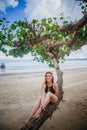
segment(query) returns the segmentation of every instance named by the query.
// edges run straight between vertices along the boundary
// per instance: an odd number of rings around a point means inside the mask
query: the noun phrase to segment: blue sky
[[[74,0],[0,0],[0,18],[5,17],[9,20],[13,22],[13,21],[18,20],[24,20],[25,16],[30,22],[33,19],[41,19],[45,17],[52,17],[54,16],[59,17],[59,15],[62,11],[64,14],[64,15],[66,18],[71,20],[78,19],[82,16],[81,11],[79,5],[79,3]]]
[[[59,18],[59,14],[63,12],[66,20],[73,21],[78,19],[82,17],[81,8],[80,10],[79,3],[77,2],[74,1],[76,0],[0,0],[0,19],[4,17],[5,17],[9,20],[10,20],[11,23],[17,20],[24,20],[26,18],[29,20],[27,21],[32,21],[34,19],[39,19],[39,20],[45,17],[52,17],[57,16],[55,17]],[[81,52],[87,51],[87,47],[85,47],[84,51]],[[3,55],[4,54],[0,53],[1,56],[0,57],[3,57]],[[74,56],[75,58],[75,54],[74,52],[73,56],[71,55],[72,58]],[[80,54],[81,55],[79,51],[78,54]],[[85,56],[86,55],[82,56],[85,57]],[[77,52],[76,53],[77,55]]]
[[[0,18],[5,17],[12,22],[14,22],[16,20],[24,20],[25,16],[24,10],[25,6],[26,3],[22,0],[14,1],[16,0],[0,0],[0,4],[1,8],[0,6]],[[1,5],[3,2],[3,6],[1,6]],[[9,1],[9,3],[5,2],[8,1]],[[11,1],[13,2],[10,2]]]

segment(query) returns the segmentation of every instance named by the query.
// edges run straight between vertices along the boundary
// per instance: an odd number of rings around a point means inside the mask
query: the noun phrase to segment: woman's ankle
[[[33,118],[35,118],[35,119],[39,117],[40,115],[39,113],[38,115],[34,115]]]

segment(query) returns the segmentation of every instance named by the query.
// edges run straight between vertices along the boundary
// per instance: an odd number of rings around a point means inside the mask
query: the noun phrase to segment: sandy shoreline
[[[0,73],[0,76],[13,75],[17,74],[18,75],[24,75],[35,74],[33,75],[38,74],[42,74],[46,72],[47,71],[41,71],[39,72],[13,72],[9,73],[11,72],[6,72]],[[83,71],[81,70],[87,70],[87,67],[83,68],[78,68],[68,69],[62,70],[61,68],[61,71],[66,72],[71,71],[69,72],[76,71],[81,71],[79,70]],[[54,69],[51,71],[55,73],[55,69]],[[50,70],[51,69],[47,70],[50,71]]]
[[[26,73],[16,74],[6,74],[0,75],[0,130],[18,130],[23,123],[24,121],[27,117],[29,113],[30,113],[33,106],[36,101],[37,97],[41,94],[40,89],[41,91],[41,84],[44,80],[44,72],[36,73],[30,73],[24,74]],[[54,113],[51,120],[49,118],[40,129],[41,130],[86,130],[87,128],[87,70],[86,68],[84,69],[77,69],[64,71],[64,86],[63,84],[64,90],[64,98],[65,102],[61,102],[59,106],[59,109],[54,112]],[[56,76],[54,71],[55,78],[56,80]]]

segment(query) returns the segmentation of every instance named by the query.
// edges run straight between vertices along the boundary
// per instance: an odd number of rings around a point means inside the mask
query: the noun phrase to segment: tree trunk
[[[53,104],[54,103],[49,103],[47,106],[46,111],[43,111],[40,116],[39,118],[35,119],[33,119],[30,123],[26,125],[22,128],[20,129],[23,130],[39,130],[39,129],[48,118],[51,117],[52,113],[56,110],[59,103],[62,99],[63,97],[63,92],[62,88],[63,82],[63,76],[62,78],[63,73],[60,71],[59,66],[59,61],[58,63],[55,57],[52,58],[54,65],[54,67],[56,71],[57,77],[57,81],[59,89],[59,93],[58,98],[59,99],[57,103]]]
[[[57,81],[59,89],[59,94],[58,95],[59,101],[62,100],[63,96],[63,92],[64,94],[63,89],[63,72],[60,71],[59,65],[59,61],[57,61],[57,60],[54,56],[53,60],[54,66],[57,76]]]

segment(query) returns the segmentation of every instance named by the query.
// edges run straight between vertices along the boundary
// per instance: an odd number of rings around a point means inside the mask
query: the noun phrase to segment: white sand
[[[43,73],[24,74],[10,74],[0,75],[0,130],[18,130],[31,111],[34,104],[35,104],[36,100],[41,93],[41,84],[44,80],[44,73],[42,72]],[[59,105],[59,109],[54,112],[52,118],[47,120],[40,129],[41,130],[87,130],[87,69],[77,69],[79,70],[74,70],[64,71],[64,86],[63,84],[64,90],[64,99],[65,101],[60,103]],[[56,80],[56,75],[55,78]]]

